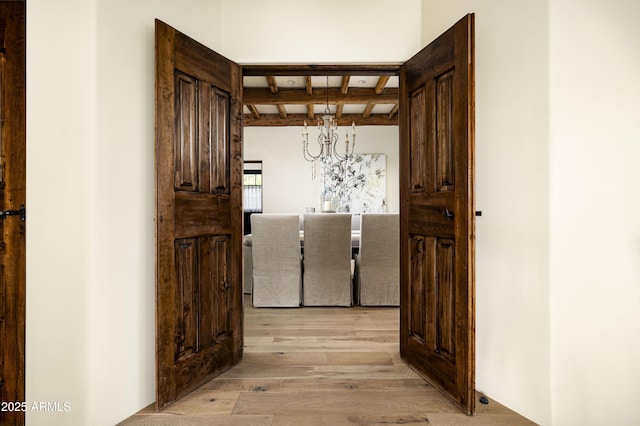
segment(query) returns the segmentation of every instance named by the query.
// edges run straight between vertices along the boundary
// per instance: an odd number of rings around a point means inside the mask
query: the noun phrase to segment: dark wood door
[[[25,80],[26,76],[25,13],[24,2],[0,2],[0,207],[0,211],[10,210],[11,216],[1,215],[0,224],[2,239],[0,243],[0,399],[2,406],[0,413],[0,424],[24,424],[25,396],[25,313],[26,256],[25,249],[26,223],[19,215],[13,215],[25,204],[26,194],[26,109]]]
[[[241,114],[242,74],[241,67],[160,21],[156,21],[156,132],[155,155],[156,193],[156,258],[157,262],[156,305],[157,407],[162,408],[202,383],[228,369],[241,359],[243,346],[241,261],[242,257],[242,119]]]
[[[401,263],[401,355],[407,362],[447,395],[467,414],[475,412],[475,304],[474,241],[475,237],[474,172],[474,15],[467,15],[402,66],[400,72]]]

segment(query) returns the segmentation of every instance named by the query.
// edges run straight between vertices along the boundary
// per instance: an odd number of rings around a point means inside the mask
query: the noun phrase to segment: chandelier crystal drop
[[[344,146],[344,154],[339,153],[337,148],[339,137],[337,131],[337,120],[334,114],[332,114],[329,105],[329,84],[327,75],[326,99],[326,107],[322,119],[318,118],[318,128],[319,134],[317,138],[318,148],[313,150],[318,153],[312,154],[309,148],[309,133],[306,120],[304,122],[304,127],[302,131],[302,145],[303,155],[306,160],[313,163],[312,170],[312,178],[316,177],[315,168],[316,162],[320,161],[321,165],[325,168],[325,172],[330,168],[333,163],[338,162],[346,161],[352,158],[354,153],[356,133],[355,132],[355,123],[352,123],[352,136],[350,141],[348,133],[345,133]]]

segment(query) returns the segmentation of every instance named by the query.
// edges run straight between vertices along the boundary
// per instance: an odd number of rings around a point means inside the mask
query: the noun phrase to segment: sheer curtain
[[[245,212],[262,212],[262,185],[244,185],[244,198],[243,202]]]

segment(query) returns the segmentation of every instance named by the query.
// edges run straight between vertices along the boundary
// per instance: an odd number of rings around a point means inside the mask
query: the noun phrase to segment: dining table
[[[360,238],[360,234],[361,236],[360,230],[351,230],[351,241],[352,255],[357,254],[359,250]],[[248,234],[244,236],[244,246],[252,246],[252,234]],[[299,235],[301,251],[303,252],[304,248],[304,230],[300,230]]]

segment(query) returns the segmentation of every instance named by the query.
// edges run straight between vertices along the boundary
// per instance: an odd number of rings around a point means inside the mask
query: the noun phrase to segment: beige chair
[[[363,306],[399,306],[400,283],[399,252],[399,214],[363,214],[361,218],[361,229],[359,253],[356,257],[355,283],[357,303]]]
[[[303,305],[308,306],[352,306],[351,241],[351,214],[326,213],[324,214],[304,214],[304,267],[303,290]]]
[[[252,236],[251,242],[252,272],[252,299],[254,307],[299,307],[301,303],[301,258],[298,215],[272,214],[255,214],[251,216]]]

